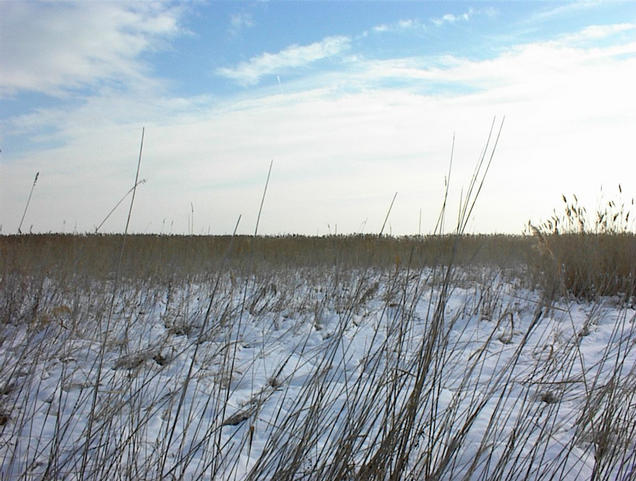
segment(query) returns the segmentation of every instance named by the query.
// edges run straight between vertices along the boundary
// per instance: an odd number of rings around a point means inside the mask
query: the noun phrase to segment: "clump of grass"
[[[577,298],[591,300],[597,299],[601,296],[617,296],[624,302],[633,302],[636,295],[636,239],[631,214],[634,204],[634,199],[627,203],[621,199],[622,189],[619,184],[619,200],[608,200],[590,215],[585,207],[580,204],[575,194],[569,199],[563,194],[563,213],[555,212],[550,219],[537,226],[529,224],[529,230],[536,237],[539,253],[535,266],[535,273],[542,278],[541,284],[550,298],[556,295],[571,294]]]

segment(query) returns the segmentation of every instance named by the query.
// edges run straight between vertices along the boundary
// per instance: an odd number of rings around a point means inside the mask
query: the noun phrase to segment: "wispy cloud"
[[[21,91],[33,91],[62,97],[72,89],[91,86],[104,81],[120,83],[152,85],[152,80],[146,75],[147,67],[139,60],[142,53],[163,47],[165,40],[180,33],[179,21],[182,10],[165,2],[142,3],[100,2],[2,2],[0,18],[0,55],[3,73],[0,77],[0,96],[12,95]]]
[[[387,32],[391,32],[409,30],[416,28],[425,28],[419,20],[415,19],[403,19],[396,22],[389,24],[383,24],[377,25],[371,29],[377,33]]]
[[[216,73],[244,85],[252,85],[257,83],[263,76],[280,72],[287,69],[300,67],[339,54],[349,48],[351,41],[349,37],[343,36],[332,36],[311,44],[302,46],[296,45],[289,46],[277,53],[266,53],[239,64],[235,67],[226,67],[217,69]]]
[[[575,0],[562,4],[555,7],[548,2],[545,3],[550,7],[533,14],[526,21],[530,23],[537,21],[547,20],[555,17],[567,15],[579,11],[603,6],[605,0]]]
[[[47,121],[63,127],[65,146],[29,154],[0,166],[5,183],[0,192],[0,224],[17,225],[23,194],[35,171],[43,172],[38,197],[32,208],[37,230],[59,229],[62,219],[78,219],[80,229],[88,229],[112,206],[113,192],[126,191],[138,144],[138,118],[126,121],[121,112],[135,112],[147,120],[147,146],[144,155],[152,161],[140,199],[134,230],[158,229],[163,218],[176,219],[175,231],[184,231],[190,200],[198,207],[200,218],[212,219],[213,232],[231,232],[238,214],[250,213],[262,187],[257,175],[266,171],[268,159],[275,158],[275,170],[264,233],[324,231],[326,223],[338,223],[340,232],[356,230],[365,217],[379,225],[391,194],[399,189],[401,201],[392,212],[393,232],[407,233],[416,230],[418,206],[426,206],[423,222],[434,224],[453,131],[457,131],[455,193],[458,199],[461,180],[469,178],[472,159],[480,150],[492,114],[505,113],[508,118],[493,170],[473,228],[477,231],[519,232],[527,220],[549,214],[560,193],[594,189],[614,181],[618,171],[626,178],[636,178],[632,159],[636,152],[631,136],[636,108],[632,79],[636,77],[636,58],[616,53],[636,53],[636,45],[623,42],[589,49],[558,40],[512,46],[489,59],[436,58],[399,58],[360,62],[355,69],[332,71],[289,82],[289,90],[283,94],[259,87],[220,106],[202,100],[195,106],[184,100],[139,99],[133,96],[95,99],[80,109],[63,109],[23,121]],[[471,88],[442,95],[424,91],[429,84],[457,84]],[[90,203],[77,201],[90,191]],[[342,92],[325,85],[346,85]],[[391,87],[390,78],[400,79],[399,85]]]
[[[453,24],[461,21],[465,22],[469,21],[475,12],[471,7],[470,9],[463,13],[458,15],[450,13],[446,14],[441,17],[431,19],[432,23],[437,26],[441,26],[445,24]]]
[[[632,23],[620,23],[616,24],[596,25],[589,26],[580,31],[573,34],[565,35],[563,39],[570,42],[583,41],[598,40],[607,38],[617,34],[632,31],[636,29],[636,24]]]
[[[230,33],[233,35],[237,35],[241,31],[254,25],[253,19],[251,14],[244,12],[233,14],[230,17]]]
[[[412,28],[418,25],[418,21],[410,19],[405,19],[407,20],[400,20],[397,24],[399,28],[405,29]]]
[[[618,171],[625,179],[636,178],[632,137],[636,107],[632,84],[636,74],[636,40],[632,24],[594,25],[548,41],[509,45],[487,58],[419,56],[373,59],[352,47],[359,45],[356,37],[330,37],[308,45],[293,45],[216,72],[242,84],[256,84],[261,78],[345,53],[360,56],[328,70],[312,69],[311,75],[293,76],[283,90],[265,87],[251,88],[221,101],[208,98],[169,98],[167,91],[100,88],[76,102],[30,112],[0,125],[0,133],[27,132],[29,136],[48,136],[54,146],[13,155],[4,145],[0,167],[0,223],[8,230],[17,227],[25,192],[36,170],[42,173],[32,208],[35,231],[60,230],[63,220],[78,221],[79,230],[90,229],[111,208],[118,192],[128,190],[135,163],[140,125],[146,125],[145,183],[136,208],[133,230],[159,230],[163,219],[175,219],[175,231],[184,231],[191,200],[202,218],[211,219],[213,233],[231,232],[238,215],[253,212],[268,161],[275,158],[275,170],[264,233],[323,231],[327,223],[338,223],[340,232],[356,230],[363,219],[377,214],[378,229],[391,194],[399,189],[401,199],[392,213],[393,233],[408,233],[417,228],[417,208],[425,206],[423,222],[434,224],[453,131],[457,131],[455,186],[459,198],[460,180],[471,176],[470,163],[479,151],[492,114],[505,113],[508,119],[492,173],[476,218],[474,230],[518,232],[529,218],[541,218],[561,194],[613,182]],[[111,35],[116,45],[92,58],[87,46],[72,51],[70,58],[96,62],[98,73],[72,78],[75,65],[48,66],[41,60],[25,59],[58,79],[52,84],[37,84],[39,91],[63,91],[75,85],[99,84],[105,79],[133,79],[146,74],[139,53],[161,46],[162,39],[179,33],[178,14],[141,3],[132,11],[118,3],[99,4],[107,25],[93,30]],[[51,25],[39,17],[59,63],[64,53],[48,30],[69,27],[65,19],[55,16]],[[16,45],[24,52],[37,52],[45,46],[40,42],[32,46]],[[27,8],[31,3],[5,2],[0,8]],[[83,27],[75,30],[83,44],[90,37]],[[608,40],[590,45],[575,38],[602,38]],[[157,22],[142,25],[140,18],[156,18]],[[17,29],[2,25],[2,36]],[[27,25],[24,42],[35,27]],[[413,28],[405,19],[401,28]],[[126,20],[111,20],[107,13]],[[465,22],[461,14],[452,21]]]

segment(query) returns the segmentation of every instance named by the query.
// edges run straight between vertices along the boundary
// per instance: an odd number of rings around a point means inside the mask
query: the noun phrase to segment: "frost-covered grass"
[[[636,311],[626,296],[598,297],[594,302],[535,288],[538,272],[531,264],[534,255],[528,238],[476,237],[425,239],[355,238],[232,238],[128,237],[120,263],[121,236],[22,236],[3,239],[0,290],[0,479],[250,479],[363,479],[543,479],[636,479]]]

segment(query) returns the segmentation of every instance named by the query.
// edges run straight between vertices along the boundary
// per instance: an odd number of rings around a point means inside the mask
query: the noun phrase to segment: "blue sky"
[[[394,192],[399,192],[387,229],[394,234],[417,234],[421,213],[423,234],[432,231],[440,207],[453,134],[456,138],[450,209],[454,209],[486,139],[493,116],[507,116],[502,138],[469,231],[520,233],[528,220],[542,221],[559,205],[561,194],[576,193],[591,209],[615,192],[620,182],[627,197],[636,191],[636,94],[636,4],[632,2],[203,2],[45,2],[0,0],[0,222],[3,234],[16,232],[35,172],[41,172],[22,231],[92,231],[133,184],[142,125],[146,131],[141,178],[131,225],[134,232],[164,232],[229,233],[241,214],[240,233],[252,232],[270,159],[275,163],[260,228],[263,234],[342,232],[378,232]],[[121,206],[101,230],[115,233],[124,229],[126,208]]]

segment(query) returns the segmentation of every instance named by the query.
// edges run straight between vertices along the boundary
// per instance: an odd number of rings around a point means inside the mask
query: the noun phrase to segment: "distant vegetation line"
[[[128,279],[143,279],[156,282],[202,280],[208,278],[221,268],[235,272],[265,275],[273,270],[292,268],[336,268],[340,269],[373,268],[415,268],[443,265],[449,262],[466,266],[488,265],[512,271],[530,288],[541,287],[552,297],[569,293],[579,297],[592,298],[599,295],[621,295],[629,297],[636,294],[636,235],[632,233],[556,233],[537,230],[534,235],[471,235],[417,236],[337,235],[317,237],[297,235],[269,236],[228,236],[128,235],[123,256],[122,275]],[[98,280],[111,278],[118,264],[122,238],[120,234],[32,234],[0,236],[0,272],[4,278],[16,274],[43,275],[50,278],[83,277]]]
[[[463,264],[490,264],[508,266],[526,263],[535,243],[532,237],[507,235],[419,236],[394,236],[360,235],[335,235],[318,237],[298,235],[266,236],[235,236],[230,254],[230,263],[236,266],[244,262],[246,253],[252,253],[262,267],[307,266],[377,267],[438,265],[447,262],[454,244],[458,243],[455,262]],[[90,234],[82,235],[60,234],[0,235],[1,263],[3,268],[44,269],[53,275],[52,269],[67,270],[72,267],[77,273],[108,274],[115,268],[123,234]],[[231,235],[209,236],[167,235],[140,234],[126,236],[125,270],[128,276],[146,276],[149,272],[169,274],[197,275],[215,267],[225,254],[232,239]]]

